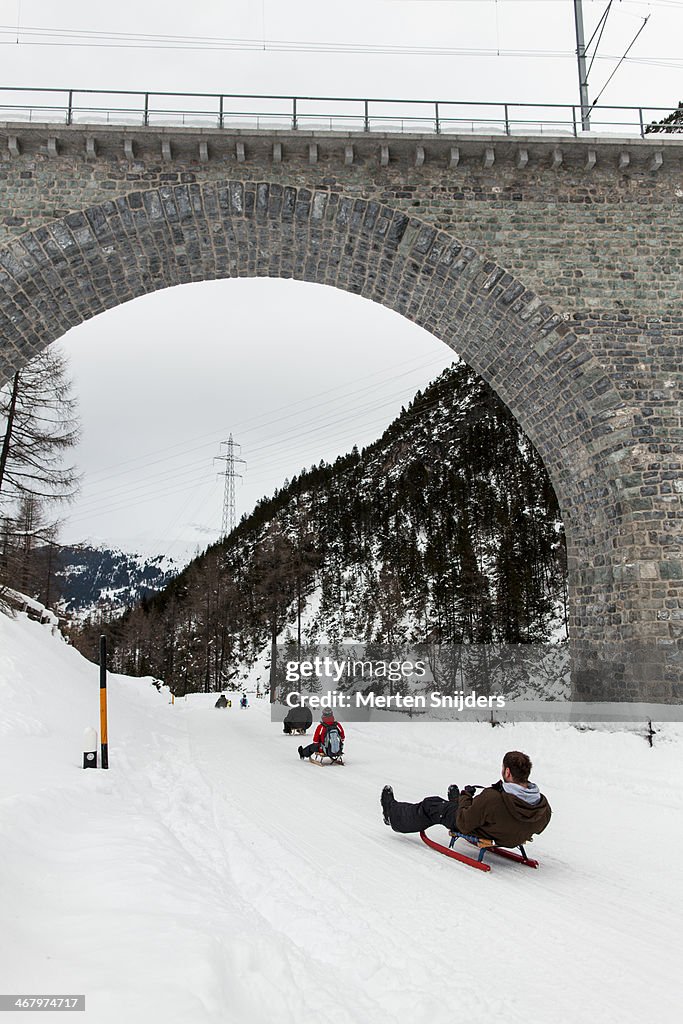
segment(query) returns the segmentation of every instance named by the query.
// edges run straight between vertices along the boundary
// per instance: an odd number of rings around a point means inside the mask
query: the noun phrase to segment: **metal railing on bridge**
[[[375,98],[306,97],[261,95],[55,89],[22,89],[0,86],[0,121],[87,125],[211,128],[253,130],[292,130],[436,134],[566,135],[583,136],[593,133],[643,137],[650,132],[683,132],[683,124],[659,124],[673,108],[648,107],[594,106],[590,113],[590,133],[583,132],[579,105],[410,100]]]

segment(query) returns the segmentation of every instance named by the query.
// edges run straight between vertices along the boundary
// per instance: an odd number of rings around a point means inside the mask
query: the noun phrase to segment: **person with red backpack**
[[[330,708],[323,708],[320,722],[317,726],[312,743],[304,747],[299,745],[298,752],[301,759],[308,758],[317,753],[327,756],[334,760],[341,757],[345,735],[342,725],[335,720],[333,712]]]

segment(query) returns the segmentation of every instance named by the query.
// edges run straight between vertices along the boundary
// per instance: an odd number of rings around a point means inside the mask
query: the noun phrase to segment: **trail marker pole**
[[[100,641],[99,657],[100,665],[100,724],[101,746],[101,769],[108,769],[108,742],[107,719],[107,680],[106,657],[106,636],[101,634]]]

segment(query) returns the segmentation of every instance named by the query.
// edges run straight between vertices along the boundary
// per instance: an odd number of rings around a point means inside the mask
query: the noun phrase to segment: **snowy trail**
[[[97,704],[97,671],[42,627],[22,619],[9,623],[0,617],[0,992],[86,992],[88,1011],[65,1018],[102,1024],[288,1024],[330,1015],[340,1024],[373,1024],[405,1019],[415,1024],[502,1016],[508,1024],[627,1024],[653,1018],[664,1024],[678,1020],[678,932],[674,909],[682,888],[677,848],[683,839],[679,786],[683,728],[667,725],[650,749],[641,737],[625,733],[584,732],[556,725],[490,726],[423,723],[360,724],[349,727],[346,768],[321,768],[298,761],[298,741],[270,722],[267,704],[216,711],[210,695],[170,704],[148,682],[111,678],[110,772],[81,771],[79,739]],[[532,848],[542,867],[534,872],[497,859],[486,875],[439,857],[414,837],[397,836],[382,824],[378,792],[390,781],[399,800],[445,792],[448,783],[494,782],[503,752],[514,748],[528,750],[536,765],[534,774],[553,806],[553,822]],[[334,993],[334,1012],[328,1011],[322,993]],[[666,835],[666,848],[652,840]]]
[[[354,726],[348,745],[348,766],[343,769],[319,769],[296,759],[296,740],[275,732],[263,751],[262,707],[225,722],[208,712],[198,712],[188,721],[196,762],[213,787],[217,826],[229,840],[226,850],[234,881],[272,928],[288,927],[291,939],[315,964],[338,965],[340,992],[351,986],[375,1006],[359,1006],[352,1020],[389,1019],[400,1013],[417,1020],[448,1020],[454,1004],[504,1014],[509,1021],[541,1020],[562,993],[572,993],[571,1021],[586,1021],[595,1017],[595,992],[601,990],[600,1020],[623,1020],[626,1009],[634,1020],[651,1009],[651,986],[666,988],[675,944],[668,889],[653,884],[629,895],[635,880],[632,861],[625,867],[619,834],[604,835],[597,822],[583,824],[587,832],[596,827],[596,841],[581,841],[566,824],[562,828],[569,850],[539,838],[536,851],[544,866],[535,873],[498,861],[487,877],[437,858],[415,837],[397,837],[381,824],[378,800],[381,785],[390,778],[398,793],[409,798],[446,790],[447,781],[433,785],[434,771],[443,779],[438,756],[427,766],[417,757],[426,725]],[[630,929],[635,923],[648,937],[652,961],[648,963],[648,986],[643,986],[643,952],[640,944],[628,940],[624,925],[625,895]],[[529,942],[528,959],[535,964],[533,991],[516,957],[500,960],[505,945]],[[387,744],[399,729],[413,755],[407,764],[392,764]],[[489,764],[496,765],[504,737],[490,730],[461,726],[492,740]],[[324,942],[314,923],[322,910],[337,924]],[[436,726],[450,752],[447,763],[464,759],[453,755],[457,739],[448,739],[449,726]],[[490,992],[472,1001],[472,977],[480,978]],[[651,850],[641,858],[643,880],[653,873]],[[618,766],[614,765],[610,784],[621,792]],[[670,809],[660,803],[659,809],[669,821]],[[425,776],[425,785],[416,784],[414,776]]]

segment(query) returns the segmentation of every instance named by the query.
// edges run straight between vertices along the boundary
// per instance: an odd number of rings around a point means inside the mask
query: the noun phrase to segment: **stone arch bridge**
[[[344,289],[386,305],[425,328],[454,349],[486,379],[509,406],[545,461],[562,509],[568,538],[572,667],[575,697],[591,699],[683,700],[683,431],[681,391],[683,380],[683,140],[657,135],[640,139],[401,135],[0,124],[0,382],[75,324],[144,293],[186,282],[256,275],[294,278]]]

